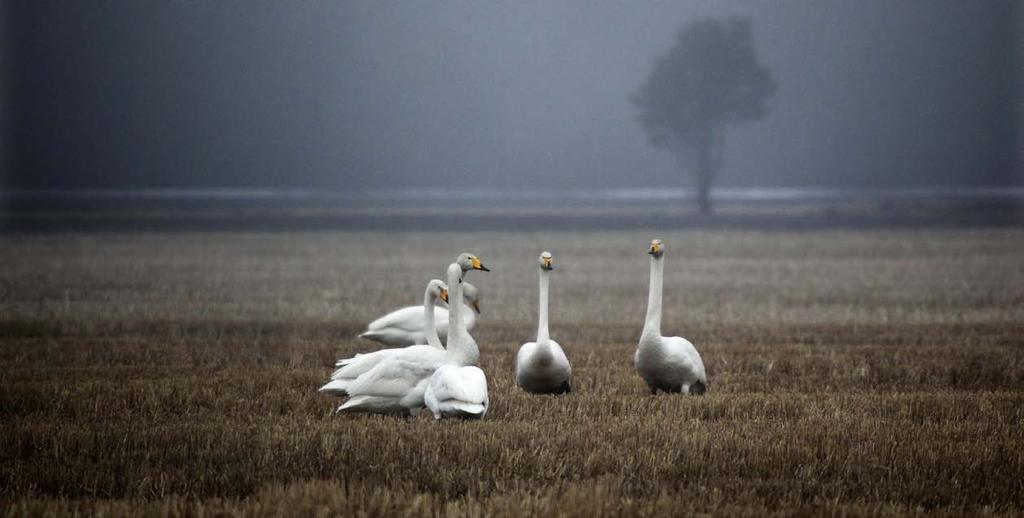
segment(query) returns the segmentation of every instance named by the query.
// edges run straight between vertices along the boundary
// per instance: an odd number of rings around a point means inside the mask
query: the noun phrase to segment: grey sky
[[[1013,0],[693,2],[282,2],[239,0],[208,2],[112,0],[85,2],[15,0],[8,5],[14,72],[6,75],[12,86],[10,184],[24,187],[277,186],[348,188],[441,185],[559,187],[681,186],[688,181],[669,155],[648,146],[628,97],[642,83],[656,55],[669,47],[679,26],[695,16],[751,15],[759,54],[780,84],[773,112],[764,120],[729,132],[721,185],[768,186],[995,184],[1019,181],[1020,83],[1021,56],[1010,47],[1024,20]]]

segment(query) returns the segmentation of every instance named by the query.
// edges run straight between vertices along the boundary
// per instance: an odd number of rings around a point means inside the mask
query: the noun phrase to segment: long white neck
[[[475,342],[465,329],[462,313],[465,309],[463,305],[463,293],[461,281],[461,270],[458,265],[453,263],[454,268],[449,267],[448,272],[449,298],[449,318],[448,339],[446,361],[451,364],[462,365],[476,365],[479,360],[479,350]]]
[[[651,260],[649,292],[647,311],[642,337],[661,337],[662,300],[663,274],[663,258],[659,258],[652,256]]]
[[[538,327],[536,343],[541,346],[547,345],[550,339],[548,323],[549,276],[549,271],[545,270],[541,267],[539,278],[539,303],[538,310],[539,314],[538,321]]]
[[[427,344],[438,349],[444,349],[436,330],[435,317],[435,305],[436,299],[429,286],[424,296],[425,330]]]

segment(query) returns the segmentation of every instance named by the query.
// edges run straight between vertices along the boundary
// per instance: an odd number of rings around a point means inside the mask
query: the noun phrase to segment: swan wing
[[[455,401],[486,405],[488,397],[486,377],[483,371],[477,367],[458,367],[447,365],[436,370],[430,381],[430,389],[434,397],[438,402]]]
[[[391,397],[400,398],[411,392],[422,382],[430,377],[439,366],[439,362],[428,362],[412,361],[398,357],[394,357],[382,362],[369,371],[361,375],[350,384],[348,390],[349,394],[354,397],[364,395],[380,397]]]
[[[394,329],[408,332],[421,331],[425,328],[425,317],[422,306],[407,306],[391,312],[371,322],[367,327],[367,331],[374,332],[378,332],[384,329]]]
[[[438,350],[428,345],[413,345],[409,347],[385,349],[370,353],[358,354],[354,357],[338,361],[338,365],[342,365],[332,375],[332,379],[354,379],[367,372],[380,363],[391,358],[399,358],[414,362],[419,361],[427,361],[437,356]]]
[[[517,354],[516,361],[516,369],[517,377],[522,369],[525,367],[529,359],[533,354],[536,348],[536,342],[528,342],[523,344],[522,344]]]
[[[565,370],[571,373],[571,366],[569,361],[561,346],[555,340],[549,340],[554,364],[559,366]]]
[[[699,353],[691,342],[681,337],[676,336],[662,338],[666,352],[666,360],[676,365],[703,383],[707,383],[705,368],[701,357]]]

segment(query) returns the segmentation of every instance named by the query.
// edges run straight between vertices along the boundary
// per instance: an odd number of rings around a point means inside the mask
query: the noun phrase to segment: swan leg
[[[704,395],[706,391],[706,385],[700,381],[696,381],[689,389],[689,394],[694,395]]]
[[[569,381],[565,381],[562,385],[559,390],[558,394],[566,394],[571,393],[571,385]]]

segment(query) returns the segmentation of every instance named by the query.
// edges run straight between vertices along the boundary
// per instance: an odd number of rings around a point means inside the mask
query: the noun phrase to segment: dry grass
[[[1019,514],[1024,512],[1024,231],[933,231],[921,232],[661,233],[668,244],[665,329],[693,339],[705,358],[711,380],[706,397],[649,396],[629,363],[644,313],[648,233],[514,234],[110,234],[0,237],[0,363],[4,368],[0,406],[0,502],[7,514],[492,515],[693,514]],[[483,320],[475,333],[490,384],[492,410],[482,423],[330,415],[334,402],[315,393],[335,357],[373,346],[351,338],[363,323],[387,308],[419,301],[423,284],[464,248],[480,254],[495,272],[471,275],[485,295]],[[543,246],[552,249],[558,268],[553,279],[552,330],[574,362],[575,392],[567,397],[529,397],[512,387],[512,358],[519,344],[534,335],[535,257]]]

